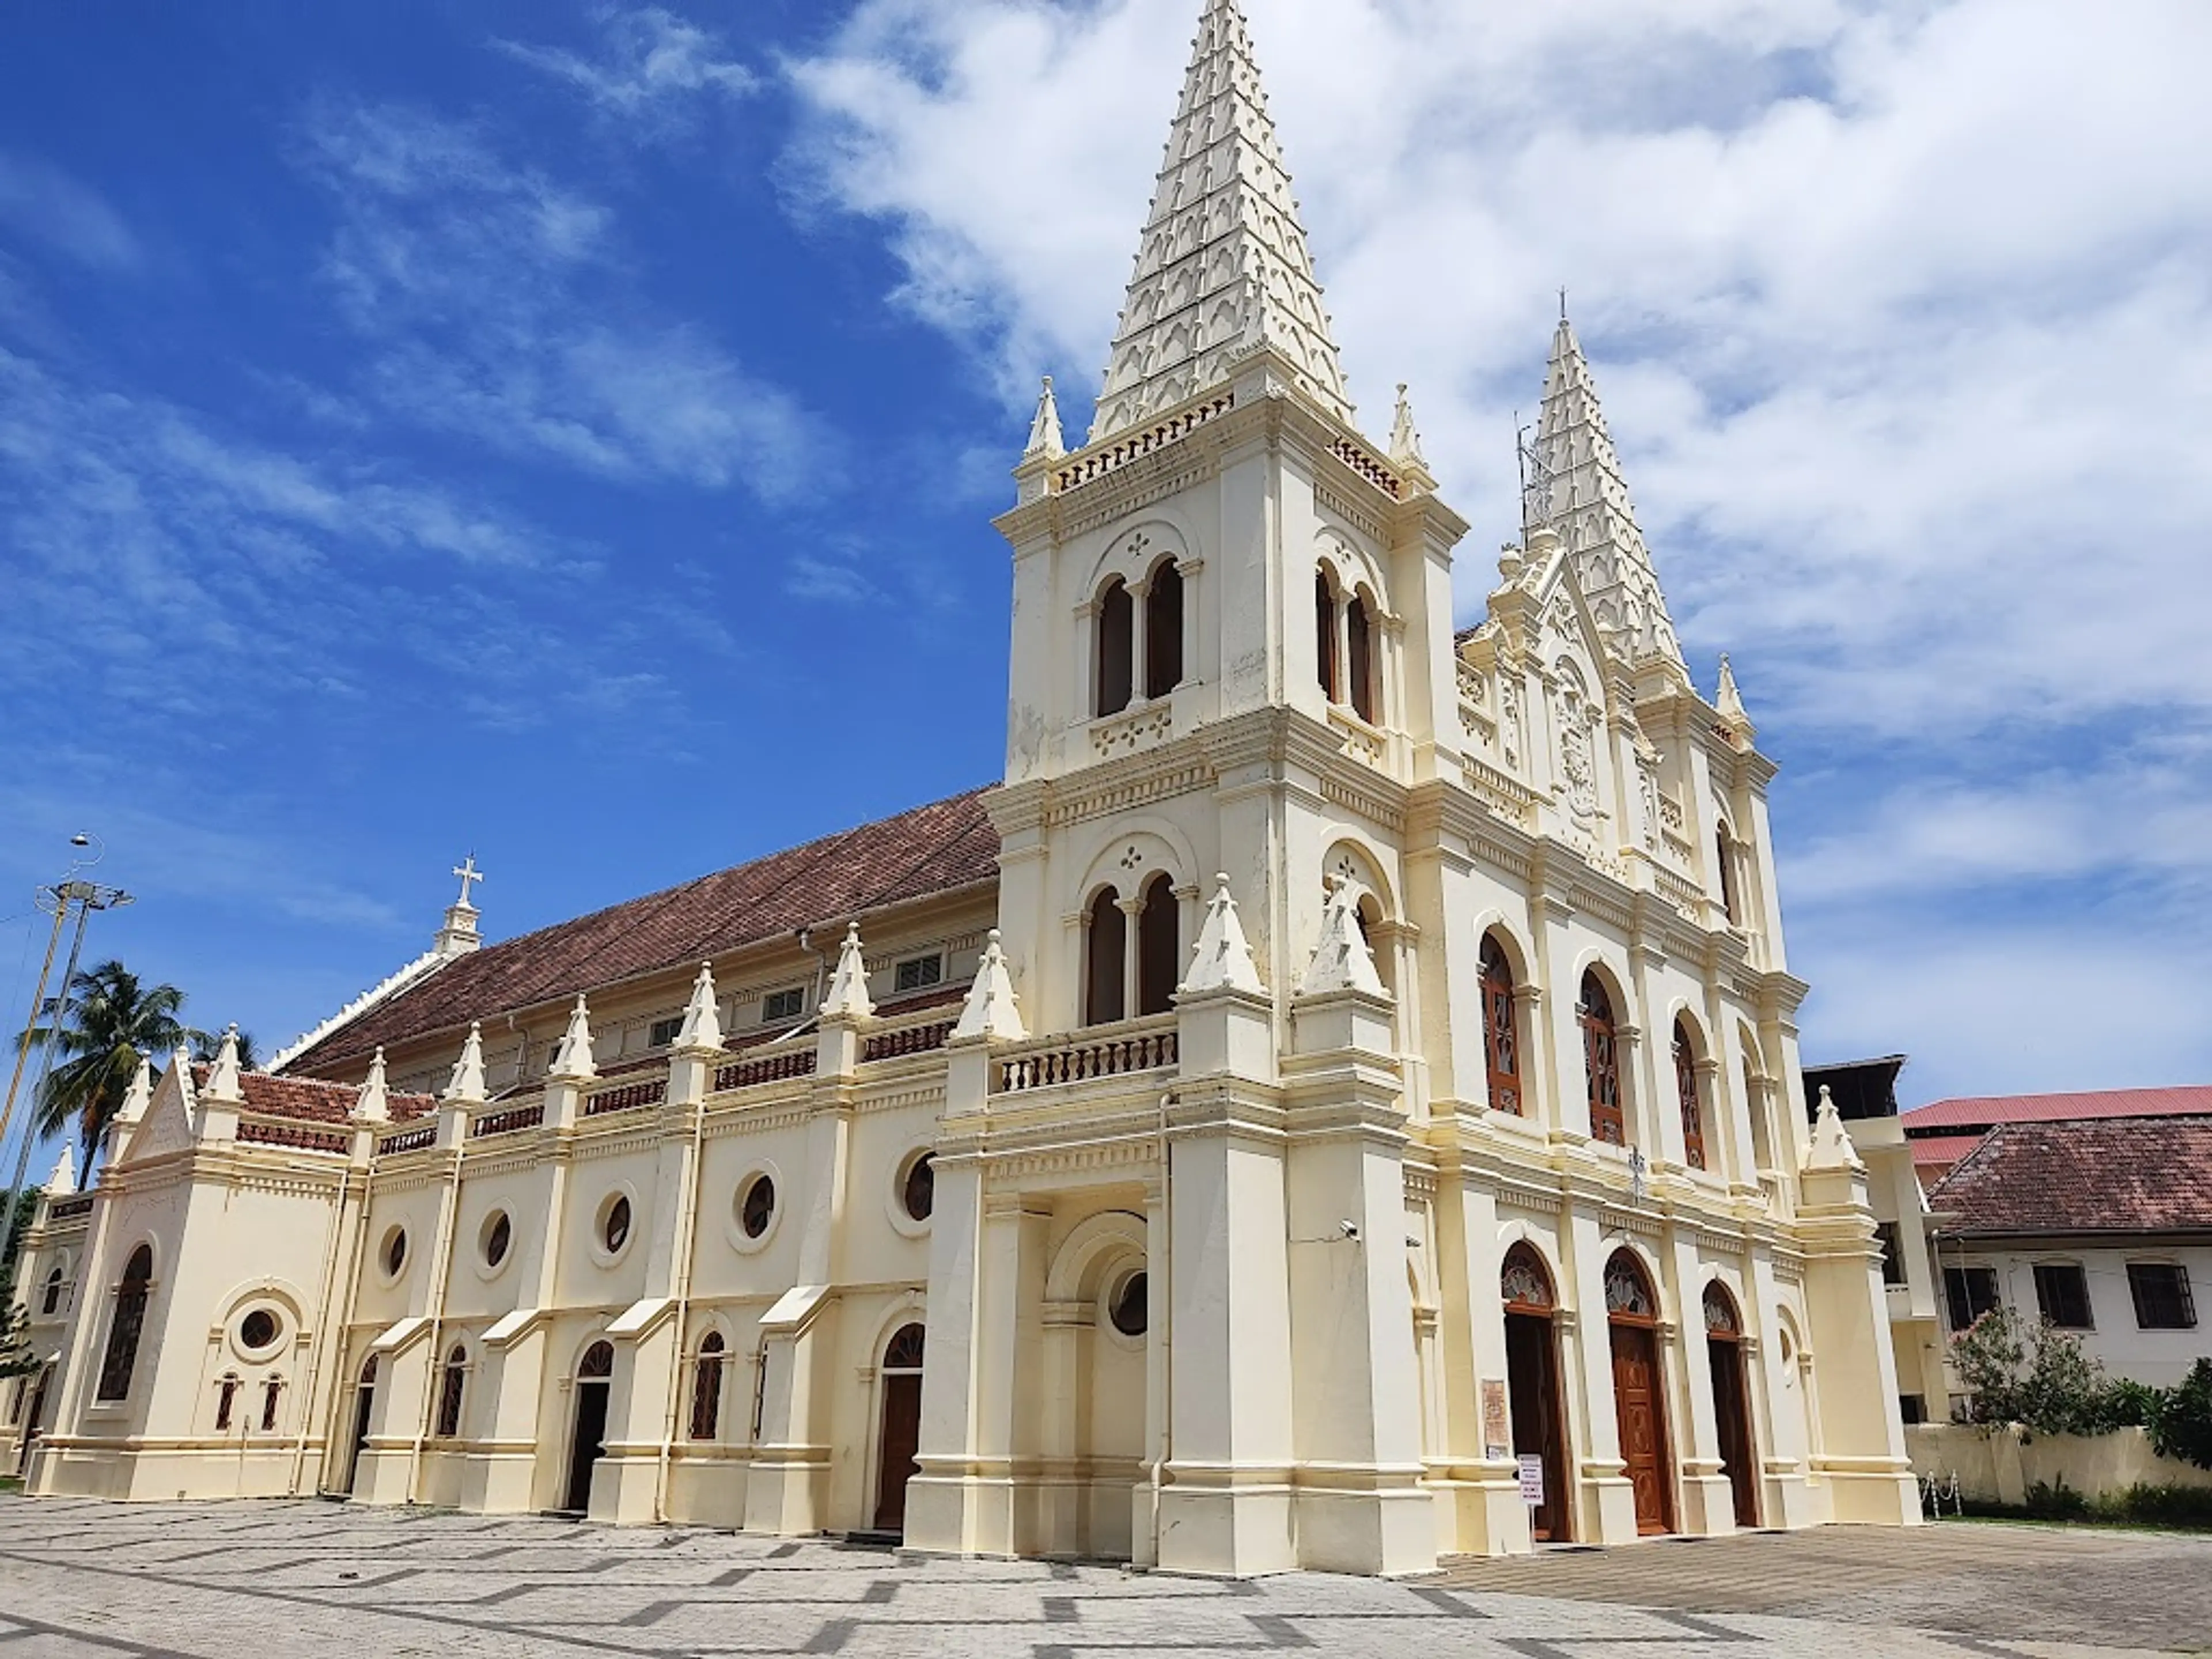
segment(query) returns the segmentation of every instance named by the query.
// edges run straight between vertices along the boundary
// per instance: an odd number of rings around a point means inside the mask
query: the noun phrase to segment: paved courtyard
[[[698,1529],[610,1530],[552,1521],[359,1510],[313,1502],[148,1506],[0,1498],[0,1659],[328,1656],[689,1655],[999,1656],[1054,1659],[1118,1653],[1518,1656],[1522,1659],[1956,1659],[1963,1654],[2086,1659],[2212,1649],[2212,1541],[1960,1525],[1900,1534],[1852,1530],[1548,1554],[1533,1560],[1464,1564],[1430,1582],[1400,1585],[1308,1575],[1231,1585],[1062,1565],[957,1563],[827,1543],[777,1542]]]

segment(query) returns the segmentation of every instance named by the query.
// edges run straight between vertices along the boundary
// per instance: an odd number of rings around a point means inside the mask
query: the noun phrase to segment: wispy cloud
[[[853,565],[824,557],[800,556],[790,560],[783,585],[786,594],[804,600],[842,605],[874,604],[885,598],[881,589]]]
[[[0,224],[57,249],[83,265],[106,270],[127,270],[137,265],[142,257],[138,240],[123,218],[99,193],[62,170],[35,158],[0,150]]]
[[[501,452],[621,480],[667,479],[712,489],[741,483],[768,500],[785,500],[829,469],[836,448],[824,426],[787,392],[751,374],[697,325],[655,318],[635,297],[611,210],[574,189],[507,160],[481,129],[400,106],[320,106],[306,125],[311,171],[328,189],[339,216],[322,268],[343,315],[372,345],[362,386],[386,410],[426,428],[463,434]]]
[[[592,13],[601,36],[601,52],[592,57],[562,48],[500,39],[492,43],[497,50],[560,81],[583,96],[600,113],[646,135],[663,135],[691,128],[704,101],[744,99],[761,88],[760,76],[726,54],[726,49],[715,36],[663,8],[602,6]]]

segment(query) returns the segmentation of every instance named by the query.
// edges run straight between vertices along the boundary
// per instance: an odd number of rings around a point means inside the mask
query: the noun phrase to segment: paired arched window
[[[696,1441],[712,1441],[718,1437],[723,1373],[726,1358],[725,1340],[719,1332],[709,1332],[700,1343],[696,1366],[690,1423],[690,1437]]]
[[[1620,1082],[1616,1021],[1611,1000],[1601,979],[1593,970],[1583,977],[1577,1014],[1584,1041],[1586,1083],[1591,1137],[1617,1146],[1626,1145],[1626,1127]]]
[[[95,1397],[102,1402],[120,1401],[128,1396],[152,1286],[154,1262],[150,1247],[142,1244],[130,1255],[116,1297],[114,1311]]]
[[[1180,908],[1172,878],[1164,872],[1152,876],[1141,888],[1133,930],[1115,888],[1105,887],[1093,898],[1089,910],[1085,946],[1085,1020],[1087,1024],[1112,1024],[1130,1016],[1129,995],[1133,988],[1138,1017],[1170,1012],[1181,967]]]
[[[459,1434],[467,1358],[465,1346],[457,1343],[447,1353],[442,1371],[434,1433],[440,1438],[454,1438]]]
[[[1703,1170],[1710,1168],[1703,1127],[1704,1112],[1700,1095],[1696,1054],[1686,1022],[1677,1019],[1674,1029],[1672,1050],[1677,1094],[1684,1138],[1686,1162],[1692,1169]]]
[[[1172,560],[1161,562],[1146,581],[1140,614],[1138,599],[1125,580],[1115,576],[1101,592],[1097,604],[1094,668],[1094,713],[1101,717],[1119,713],[1128,707],[1139,689],[1147,699],[1170,695],[1184,678],[1184,581]],[[1140,647],[1139,620],[1142,619]]]
[[[1486,933],[1481,945],[1480,983],[1482,1006],[1488,1104],[1492,1109],[1519,1115],[1522,1111],[1517,1022],[1511,969],[1501,945],[1494,937]]]
[[[1378,700],[1376,695],[1375,623],[1366,597],[1357,592],[1341,596],[1331,574],[1325,568],[1316,572],[1315,600],[1318,684],[1331,703],[1347,705],[1361,719],[1373,724],[1377,720]]]

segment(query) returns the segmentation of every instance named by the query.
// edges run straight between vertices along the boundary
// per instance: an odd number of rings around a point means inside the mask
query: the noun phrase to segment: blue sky
[[[1007,568],[994,532],[1039,372],[1057,375],[1082,426],[1187,52],[1196,0],[769,0],[684,7],[334,3],[309,9],[23,9],[0,57],[0,993],[28,998],[29,891],[90,828],[138,904],[99,922],[94,949],[186,988],[199,1023],[241,1022],[270,1050],[425,945],[465,851],[479,855],[487,929],[501,937],[992,777],[1001,763]],[[1808,1055],[1908,1050],[1910,1096],[2212,1078],[2212,1022],[2203,1018],[2212,678],[2201,641],[2212,526],[2212,124],[2188,70],[2212,53],[2212,15],[2191,0],[2116,0],[2092,26],[2057,0],[1607,0],[1546,9],[1433,0],[1249,0],[1255,32],[1366,425],[1387,428],[1391,383],[1408,379],[1446,495],[1472,519],[1457,599],[1472,617],[1512,516],[1511,413],[1534,403],[1556,288],[1566,284],[1700,682],[1729,649],[1771,753],[1793,969],[1812,981]]]

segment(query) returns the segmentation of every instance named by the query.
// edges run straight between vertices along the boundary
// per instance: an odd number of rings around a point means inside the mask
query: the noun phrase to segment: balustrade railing
[[[1173,443],[1235,406],[1234,393],[1225,391],[1211,399],[1178,412],[1139,432],[1133,433],[1071,463],[1053,475],[1054,493],[1065,493],[1116,471],[1148,454]]]
[[[864,1063],[933,1051],[942,1048],[958,1023],[957,1017],[872,1036],[862,1045],[861,1060]]]
[[[1124,1075],[1173,1066],[1178,1060],[1177,1030],[1170,1022],[1139,1028],[1119,1027],[1063,1039],[1049,1047],[1035,1048],[1007,1056],[998,1064],[1000,1092],[1014,1093],[1063,1084]]]
[[[428,1148],[436,1143],[436,1126],[434,1121],[427,1121],[399,1130],[380,1139],[376,1149],[379,1156],[401,1153]]]
[[[483,1115],[475,1119],[471,1127],[471,1138],[483,1138],[522,1131],[543,1126],[545,1103],[540,1100],[526,1104],[514,1106]]]
[[[325,1127],[295,1121],[241,1116],[235,1134],[239,1142],[323,1152],[346,1153],[351,1150],[352,1134],[349,1128],[340,1127]]]
[[[811,1076],[817,1067],[818,1050],[811,1042],[805,1048],[751,1060],[735,1061],[719,1066],[714,1075],[713,1088],[717,1093],[769,1082]]]
[[[665,1077],[602,1091],[587,1097],[584,1108],[584,1116],[590,1117],[660,1104],[666,1099],[667,1080]]]

